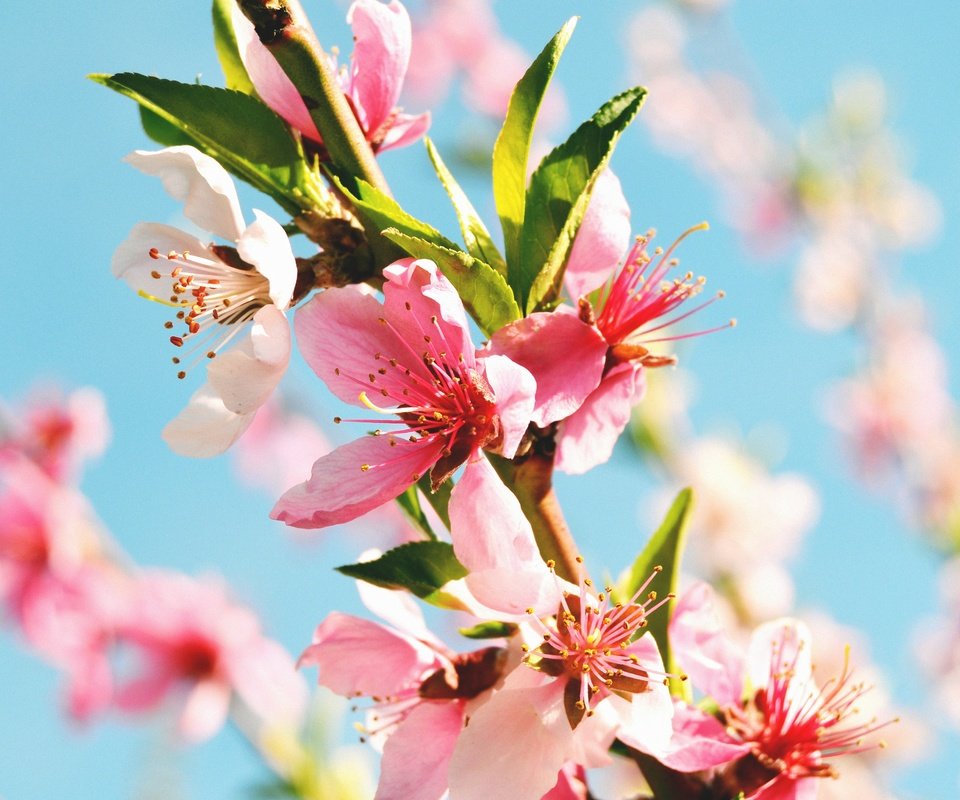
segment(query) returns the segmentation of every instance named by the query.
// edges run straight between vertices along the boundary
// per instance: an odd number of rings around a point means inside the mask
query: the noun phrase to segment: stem
[[[544,559],[554,561],[557,575],[574,583],[578,582],[581,570],[577,561],[579,553],[569,528],[566,523],[552,484],[553,455],[543,451],[552,449],[552,437],[547,440],[538,440],[529,455],[514,461],[495,456],[488,456],[501,478],[516,496],[524,513],[531,525],[540,552]],[[539,446],[548,440],[550,447]]]
[[[270,51],[299,92],[323,140],[323,144],[334,166],[350,174],[361,178],[388,195],[389,189],[371,148],[340,86],[330,60],[324,52],[298,0],[237,0],[242,11],[253,24],[260,40]]]

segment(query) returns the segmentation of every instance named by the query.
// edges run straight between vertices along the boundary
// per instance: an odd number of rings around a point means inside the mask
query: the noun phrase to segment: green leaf
[[[432,488],[431,478],[429,473],[422,476],[417,483],[421,491],[448,530],[450,529],[449,504],[454,483],[452,479],[446,480],[435,492]]]
[[[678,494],[659,527],[650,539],[619,586],[619,597],[623,600],[631,598],[658,566],[663,569],[650,584],[650,588],[662,596],[676,591],[688,519],[693,506],[693,492],[687,487]],[[676,672],[676,665],[669,645],[668,626],[676,602],[672,600],[649,616],[647,630],[653,634],[668,672]],[[671,679],[671,690],[675,693],[683,691],[683,682]]]
[[[451,200],[457,215],[467,252],[474,257],[491,265],[495,270],[506,277],[507,272],[506,265],[483,222],[470,201],[444,163],[430,138],[425,136],[425,142],[429,156],[439,178]]]
[[[409,487],[401,494],[395,500],[404,512],[409,521],[417,527],[430,540],[436,541],[437,537],[421,507],[417,486],[414,485]]]
[[[471,627],[458,629],[459,633],[465,637],[473,639],[477,639],[500,638],[513,636],[519,628],[516,624],[496,621],[483,622]]]
[[[130,98],[187,136],[202,150],[216,159],[232,173],[273,197],[289,213],[296,215],[309,205],[307,199],[313,188],[309,182],[315,180],[298,144],[291,136],[286,126],[276,114],[258,100],[240,92],[197,84],[188,84],[132,73],[122,73],[114,75],[96,74],[89,76],[92,80]]]
[[[388,228],[382,231],[384,236],[400,245],[405,251],[416,258],[432,259],[455,288],[469,311],[483,332],[489,336],[507,324],[520,318],[520,310],[504,277],[489,265],[458,249],[455,245],[447,247],[419,237],[409,235],[395,228]]]
[[[634,87],[607,102],[562,144],[545,157],[532,176],[526,199],[527,214],[524,219],[518,260],[510,262],[510,280],[521,306],[529,313],[552,302],[558,294],[569,253],[585,212],[598,175],[607,165],[620,135],[638,114],[647,90],[641,87]]]
[[[537,115],[551,78],[576,24],[577,18],[573,17],[566,23],[540,53],[517,84],[511,96],[506,117],[493,149],[493,193],[504,236],[507,263],[511,272],[519,260],[521,235],[528,200],[526,195],[528,157]],[[516,295],[516,286],[511,275],[510,280]]]
[[[168,122],[162,117],[142,105],[139,109],[141,119],[141,123],[145,133],[154,141],[166,147],[190,145],[198,148],[198,142],[189,136],[176,126]]]
[[[429,602],[443,606],[450,606],[451,602],[439,590],[448,582],[466,576],[467,571],[457,559],[450,544],[436,541],[426,541],[404,544],[387,552],[376,560],[337,567],[337,571],[350,577],[390,589],[404,589]]]
[[[226,87],[251,95],[255,95],[256,91],[241,60],[236,37],[232,21],[231,8],[236,0],[213,0],[212,9],[215,48],[225,77]]]

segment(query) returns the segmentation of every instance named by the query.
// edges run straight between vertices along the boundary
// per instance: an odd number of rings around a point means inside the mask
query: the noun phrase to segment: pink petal
[[[320,141],[320,135],[299,93],[269,50],[260,42],[253,25],[242,13],[236,3],[232,3],[232,20],[240,57],[251,81],[261,99],[276,113],[295,129],[314,141]]]
[[[163,430],[162,437],[171,449],[179,455],[203,458],[216,456],[226,451],[242,434],[252,422],[254,414],[238,414],[227,409],[218,393],[210,386],[205,383],[190,399],[187,405]]]
[[[610,459],[617,440],[629,421],[632,410],[642,397],[645,387],[643,367],[628,363],[616,366],[603,377],[598,387],[575,413],[562,422],[557,439],[556,468],[568,474],[581,474]]]
[[[128,712],[141,712],[151,710],[161,703],[175,685],[176,677],[173,672],[157,664],[151,664],[146,667],[143,675],[120,686],[115,693],[116,706]]]
[[[556,785],[540,800],[587,800],[588,796],[585,771],[580,767],[572,764],[568,764],[559,772]]]
[[[238,255],[254,267],[269,281],[269,293],[272,301],[280,310],[286,310],[292,298],[298,274],[297,267],[291,247],[289,238],[281,225],[268,215],[255,209],[255,222],[248,226],[237,242]]]
[[[727,734],[723,725],[714,717],[682,703],[676,703],[674,718],[674,733],[667,750],[658,754],[658,759],[668,767],[683,772],[694,772],[722,765],[741,757],[750,751],[750,745],[733,741]]]
[[[564,277],[564,284],[571,299],[575,301],[587,295],[608,280],[629,246],[631,234],[630,209],[624,196],[620,182],[611,170],[605,169],[599,175],[592,194],[587,211],[578,230],[568,261]]]
[[[359,404],[358,395],[364,391],[377,401],[390,403],[376,390],[378,385],[399,397],[406,385],[389,366],[389,359],[403,359],[404,365],[426,380],[430,379],[423,368],[419,354],[411,354],[410,346],[388,326],[379,322],[384,316],[384,308],[373,296],[355,287],[327,290],[315,296],[296,312],[294,325],[299,349],[307,363],[337,397],[352,404]],[[380,376],[377,371],[387,367],[387,375]],[[377,384],[371,384],[369,375],[375,376]]]
[[[169,274],[172,268],[168,266],[165,257],[171,251],[179,252],[188,251],[203,258],[218,261],[217,257],[197,238],[174,227],[157,223],[137,223],[126,240],[117,247],[111,260],[111,269],[114,276],[122,279],[135,291],[166,299],[169,294],[170,282]],[[161,259],[154,259],[149,254],[154,247],[161,253]],[[158,279],[152,277],[153,271],[160,272],[163,277]]]
[[[668,750],[673,733],[674,705],[667,686],[656,680],[649,682],[647,691],[633,694],[628,705],[617,704],[625,723],[618,735],[638,750],[659,757]],[[664,673],[663,661],[652,634],[646,633],[626,650],[637,657],[642,665],[655,675]],[[614,697],[609,700],[619,700]]]
[[[453,490],[449,507],[451,522],[451,536],[457,557],[470,572],[465,581],[474,597],[490,608],[517,615],[530,607],[543,611],[555,611],[559,601],[560,588],[556,578],[548,569],[539,552],[529,523],[523,514],[518,500],[503,484],[487,460],[480,457],[468,463],[462,477]]]
[[[337,612],[332,612],[316,629],[311,646],[306,649],[299,661],[299,666],[318,666],[318,683],[343,696],[359,695],[385,697],[396,693],[417,683],[425,671],[438,664],[437,656],[431,649],[414,639],[377,623]]]
[[[269,398],[287,369],[291,351],[291,337],[288,323],[282,311],[276,305],[266,305],[256,312],[248,335],[241,344],[220,355],[207,365],[208,384],[220,397],[227,409],[237,414],[252,414]]]
[[[305,712],[309,697],[303,676],[296,671],[296,665],[290,654],[279,643],[260,637],[253,646],[245,648],[241,656],[233,659],[230,666],[230,679],[235,690],[244,703],[264,722],[298,728]]]
[[[137,150],[127,156],[124,160],[143,172],[160,178],[166,191],[175,199],[184,203],[184,215],[201,228],[231,242],[238,241],[245,226],[235,187],[229,173],[214,159],[191,146],[176,146],[153,152]]]
[[[318,528],[349,521],[396,497],[431,467],[438,460],[444,441],[412,443],[402,439],[385,435],[364,437],[342,446],[322,457],[314,464],[311,479],[287,491],[279,500],[271,513],[271,517],[294,527]]]
[[[759,791],[748,796],[747,800],[815,800],[818,796],[818,781],[823,779],[811,778],[797,780],[781,775]]]
[[[537,382],[528,370],[504,356],[492,355],[483,359],[484,374],[492,389],[496,400],[497,414],[500,420],[502,437],[497,452],[508,458],[512,458],[529,426],[533,412],[537,387]]]
[[[724,631],[714,608],[712,587],[704,583],[697,583],[681,594],[670,623],[670,639],[677,661],[690,678],[693,686],[712,697],[721,705],[739,704],[743,690],[744,666],[742,653]],[[766,660],[769,666],[769,650]]]
[[[213,736],[227,720],[232,692],[229,685],[219,680],[212,679],[199,682],[190,692],[178,723],[178,730],[183,739],[192,743],[201,742]]]
[[[409,61],[412,36],[410,19],[404,7],[396,1],[386,4],[373,0],[358,0],[348,9],[347,20],[353,29],[354,50],[351,60],[351,78],[348,92],[368,138],[377,132],[388,119],[398,100]]]
[[[418,115],[411,115],[399,113],[395,116],[377,152],[382,152],[390,149],[408,146],[423,137],[431,125],[431,115],[429,111]]]
[[[553,313],[538,312],[503,328],[491,338],[490,351],[508,356],[513,361],[527,368],[536,379],[536,405],[532,421],[540,427],[571,416],[598,386],[602,375],[608,346],[606,341],[595,327],[583,323],[569,307],[562,307]]]
[[[772,671],[778,673],[788,668],[791,673],[790,690],[808,691],[812,670],[811,650],[812,636],[807,624],[792,618],[782,618],[761,625],[753,632],[748,649],[746,663],[747,677],[753,687],[759,688],[767,686]],[[790,691],[793,700],[806,699],[794,696],[798,692]]]
[[[384,748],[379,782],[374,800],[439,800],[447,791],[447,768],[458,738],[464,726],[463,704],[455,701],[424,701],[415,707],[389,738]]]
[[[421,608],[408,592],[388,589],[358,580],[356,587],[362,601],[366,608],[388,623],[401,633],[429,645],[439,652],[444,651],[446,646],[427,628]]]

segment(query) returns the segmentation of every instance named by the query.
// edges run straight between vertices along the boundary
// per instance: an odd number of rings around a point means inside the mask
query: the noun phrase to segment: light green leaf
[[[303,157],[302,150],[280,118],[258,100],[240,92],[197,84],[188,84],[132,73],[120,73],[115,75],[97,74],[89,76],[92,80],[130,98],[187,136],[202,150],[216,159],[232,173],[273,197],[288,212],[294,215],[311,206],[308,199],[316,188],[310,183],[316,179]]]
[[[430,540],[436,541],[437,537],[421,507],[417,485],[409,487],[395,499],[409,521]]]
[[[433,260],[458,292],[465,306],[484,333],[488,336],[507,324],[520,318],[519,308],[505,279],[489,265],[454,247],[447,247],[422,238],[408,235],[394,228],[388,228],[383,231],[383,235],[399,245],[411,256]]]
[[[213,0],[212,9],[215,48],[225,77],[226,87],[251,95],[255,95],[256,91],[240,58],[236,36],[232,21],[231,9],[236,0]]]
[[[517,624],[495,621],[482,622],[469,628],[458,628],[459,633],[465,637],[473,639],[481,639],[509,637],[515,634],[518,629]]]
[[[440,591],[446,583],[466,576],[467,571],[457,559],[450,544],[436,541],[425,541],[405,544],[390,550],[376,560],[337,567],[337,571],[347,576],[386,588],[406,590],[427,601],[444,607],[456,605]]]
[[[635,561],[618,588],[618,596],[623,601],[630,599],[658,566],[663,569],[651,583],[649,588],[662,596],[676,591],[688,519],[693,506],[693,492],[687,487],[678,494],[659,527]],[[668,641],[668,626],[676,602],[672,600],[649,616],[647,630],[653,634],[668,672],[676,672],[676,666]],[[676,693],[684,691],[682,681],[671,680],[671,691]]]
[[[585,212],[598,175],[607,165],[620,135],[637,115],[647,92],[643,87],[634,87],[607,102],[563,143],[546,156],[532,176],[526,199],[527,212],[523,222],[519,260],[510,262],[510,280],[521,306],[529,313],[551,303],[558,294],[569,253]]]
[[[568,20],[537,57],[516,86],[510,99],[505,120],[493,149],[493,189],[496,206],[503,230],[507,263],[512,271],[520,256],[520,239],[524,221],[526,203],[527,165],[536,117],[552,76],[577,22],[575,17]]]
[[[432,482],[429,472],[420,478],[417,484],[423,494],[447,529],[450,530],[449,504],[454,483],[452,479],[446,480],[435,492],[432,488]]]
[[[506,277],[506,265],[483,222],[470,201],[444,163],[430,138],[424,137],[428,154],[440,180],[449,195],[457,215],[467,252],[474,257],[491,265],[495,270]]]

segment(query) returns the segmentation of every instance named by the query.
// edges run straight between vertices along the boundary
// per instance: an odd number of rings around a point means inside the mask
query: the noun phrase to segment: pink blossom
[[[691,752],[739,743],[749,746],[749,752],[715,774],[714,783],[731,791],[744,791],[747,800],[805,800],[816,795],[816,779],[836,775],[831,759],[880,747],[882,742],[868,743],[866,737],[890,723],[878,724],[875,718],[861,723],[850,723],[859,701],[869,687],[852,681],[852,672],[845,657],[840,675],[818,688],[813,680],[810,633],[803,623],[786,617],[757,627],[744,657],[731,645],[711,617],[709,590],[699,589],[695,600],[678,609],[670,625],[679,663],[689,672],[693,684],[713,697],[718,705],[719,723],[688,741]]]
[[[173,359],[183,379],[190,368],[209,359],[208,382],[195,393],[185,410],[164,429],[164,438],[175,451],[184,455],[204,457],[223,453],[251,423],[255,411],[268,398],[287,368],[291,349],[290,332],[283,312],[293,303],[298,269],[287,237],[279,223],[255,209],[256,222],[245,225],[232,179],[219,163],[189,145],[154,152],[136,151],[125,159],[145,173],[158,176],[171,196],[184,202],[184,213],[190,220],[236,246],[205,244],[189,233],[158,223],[139,223],[113,256],[113,275],[122,278],[142,296],[177,309],[176,320],[166,324],[178,353]],[[224,356],[219,353],[233,338],[249,328],[247,337]]]
[[[340,85],[367,140],[375,151],[410,145],[425,133],[430,123],[429,113],[414,116],[402,113],[397,104],[410,58],[411,44],[411,25],[407,10],[396,0],[388,4],[373,0],[356,0],[348,10],[347,21],[352,27],[355,46],[349,69],[338,71]],[[322,144],[321,137],[300,94],[269,51],[259,40],[252,24],[234,4],[233,21],[240,55],[251,81],[264,102],[307,138]],[[337,73],[335,57],[330,57],[331,69]]]
[[[465,462],[485,448],[513,457],[531,419],[536,384],[529,372],[502,355],[477,358],[463,305],[455,290],[430,261],[405,259],[385,268],[384,304],[358,288],[329,289],[311,300],[296,316],[295,325],[300,348],[307,362],[339,398],[371,410],[381,416],[355,421],[380,426],[398,426],[391,432],[377,430],[318,459],[309,480],[289,490],[276,505],[271,516],[293,526],[313,528],[349,521],[397,496],[428,472],[435,489]]]
[[[115,641],[133,652],[136,663],[133,676],[118,676],[114,702],[120,709],[137,713],[151,710],[174,694],[180,703],[178,730],[187,741],[200,741],[213,735],[225,723],[233,694],[264,723],[281,726],[297,726],[305,706],[306,691],[291,658],[279,644],[263,636],[254,613],[230,601],[221,582],[211,579],[195,580],[184,575],[155,571],[145,573],[137,579],[128,613],[115,629]]]

